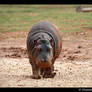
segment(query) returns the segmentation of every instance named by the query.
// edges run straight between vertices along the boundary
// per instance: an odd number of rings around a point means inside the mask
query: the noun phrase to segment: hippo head
[[[32,56],[34,59],[34,60],[39,67],[50,67],[52,65],[53,53],[53,49],[51,43],[52,45],[52,40],[48,40],[44,39],[46,40],[42,39],[44,40],[41,39],[40,40],[36,40],[34,41],[36,44],[34,48],[33,49]]]

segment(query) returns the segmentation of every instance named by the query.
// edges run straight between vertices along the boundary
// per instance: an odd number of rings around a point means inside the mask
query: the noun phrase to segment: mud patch
[[[63,48],[61,57],[66,60],[71,60],[72,61],[77,60],[78,61],[83,60],[87,60],[92,58],[89,56],[90,52],[90,49],[86,48],[85,50],[85,48],[81,46],[77,46],[76,48],[72,49],[64,49]]]
[[[20,47],[14,48],[16,47],[12,47],[8,48],[0,48],[0,52],[3,54],[0,54],[0,57],[4,57],[15,58],[28,58],[27,51],[26,49]]]

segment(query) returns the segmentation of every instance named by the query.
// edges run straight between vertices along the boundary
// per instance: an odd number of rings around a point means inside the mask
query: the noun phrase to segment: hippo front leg
[[[40,68],[34,65],[32,65],[32,71],[33,73],[32,78],[35,79],[40,79],[41,78],[40,73]]]
[[[34,79],[40,79],[41,78],[40,73],[40,68],[36,65],[33,63],[32,63],[31,59],[29,60],[31,65],[32,65],[32,74],[33,72],[32,77]]]

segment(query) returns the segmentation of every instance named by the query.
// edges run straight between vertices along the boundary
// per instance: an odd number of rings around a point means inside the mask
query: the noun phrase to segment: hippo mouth
[[[44,68],[51,67],[52,63],[50,62],[39,62],[38,65],[39,67]]]

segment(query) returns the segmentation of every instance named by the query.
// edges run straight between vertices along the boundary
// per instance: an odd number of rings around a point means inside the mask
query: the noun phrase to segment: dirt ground
[[[91,30],[87,30],[89,31],[81,32],[77,32],[68,34],[66,33],[63,34],[63,46],[62,51],[59,57],[55,62],[55,66],[56,76],[53,78],[43,78],[38,80],[34,79],[31,78],[32,72],[31,66],[29,63],[26,48],[26,39],[28,31],[20,32],[13,32],[7,33],[9,32],[4,33],[0,33],[0,87],[92,87],[92,39],[91,34],[92,34]]]

